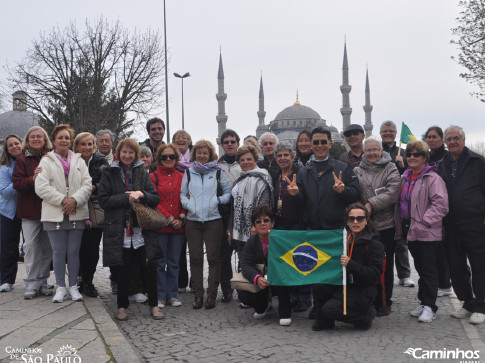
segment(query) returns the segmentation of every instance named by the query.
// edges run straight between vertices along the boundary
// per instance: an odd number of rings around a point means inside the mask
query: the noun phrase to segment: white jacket
[[[62,222],[64,218],[62,211],[62,202],[65,197],[73,198],[77,201],[76,213],[69,215],[69,220],[76,221],[89,219],[89,213],[87,203],[92,191],[92,180],[85,162],[79,154],[72,153],[70,171],[68,179],[69,183],[69,193],[67,193],[63,166],[52,150],[41,160],[39,166],[42,170],[35,179],[35,192],[42,200],[41,222]]]

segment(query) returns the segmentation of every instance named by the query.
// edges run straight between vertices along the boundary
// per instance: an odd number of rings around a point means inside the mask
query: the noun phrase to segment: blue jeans
[[[185,238],[185,234],[165,233],[160,233],[158,236],[158,241],[161,245],[164,253],[164,257],[160,259],[157,265],[157,282],[158,300],[167,300],[171,298],[176,298],[178,293],[178,277],[180,268],[179,263],[181,251],[184,245]]]

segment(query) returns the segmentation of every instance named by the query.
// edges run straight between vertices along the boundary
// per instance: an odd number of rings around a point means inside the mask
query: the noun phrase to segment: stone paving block
[[[44,336],[52,332],[52,329],[48,328],[32,327],[20,327],[8,335],[4,336],[0,339],[0,347],[3,347],[0,350],[0,359],[4,358],[8,356],[4,348],[7,347],[20,348],[24,348],[28,347]]]

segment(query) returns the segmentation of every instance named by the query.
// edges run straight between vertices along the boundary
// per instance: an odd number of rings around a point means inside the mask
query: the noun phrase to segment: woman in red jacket
[[[183,228],[186,212],[181,205],[180,196],[181,183],[184,175],[176,169],[179,162],[179,154],[177,150],[177,146],[173,144],[163,144],[158,149],[156,156],[158,167],[156,171],[150,174],[153,183],[160,197],[160,202],[157,207],[160,212],[166,216],[170,223],[167,227],[158,231],[158,239],[163,249],[164,256],[160,261],[157,267],[158,296],[159,302],[158,306],[162,308],[166,305],[177,307],[183,304],[177,299],[178,291],[179,260],[185,237]]]

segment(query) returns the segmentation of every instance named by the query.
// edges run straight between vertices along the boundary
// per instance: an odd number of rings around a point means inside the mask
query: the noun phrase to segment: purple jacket
[[[410,211],[411,221],[410,227],[407,238],[408,241],[441,241],[443,237],[442,221],[448,212],[448,196],[446,187],[444,182],[438,174],[436,165],[428,165],[423,170],[418,178],[416,179],[414,188],[411,193]],[[396,232],[395,239],[399,239],[402,237],[401,216],[401,204],[405,196],[403,192],[401,192],[400,199],[395,208],[395,216]],[[403,185],[409,182],[412,172],[410,167],[403,174],[401,178],[401,190]]]

